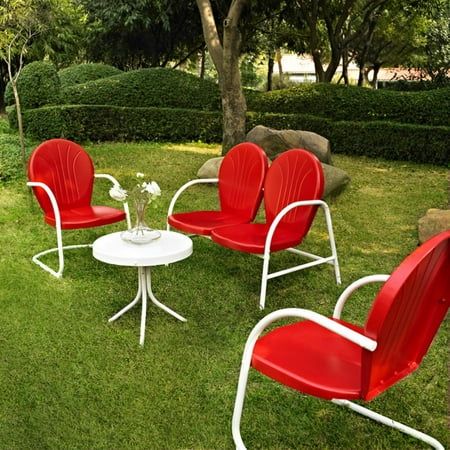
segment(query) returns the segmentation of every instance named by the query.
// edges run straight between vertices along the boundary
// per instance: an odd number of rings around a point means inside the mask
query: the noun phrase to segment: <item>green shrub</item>
[[[214,83],[184,72],[171,69],[153,68],[127,72],[122,74],[78,85],[65,87],[62,92],[62,97],[65,104],[105,105],[129,107],[165,107],[207,110],[220,110],[220,96],[218,86]]]
[[[99,79],[101,79],[120,74],[121,70],[110,65],[98,63],[87,63],[85,64],[81,64],[75,65],[62,69],[58,72],[62,87],[76,85]]]
[[[376,90],[365,88],[327,84],[303,84],[294,88],[262,93],[247,98],[249,111],[289,114],[309,114],[339,121],[343,120],[355,122],[364,121],[386,120],[403,123],[450,126],[450,88],[436,89],[431,91],[415,92],[400,92],[385,90]]]
[[[249,129],[257,125],[263,125],[278,129],[298,129],[315,132],[330,140],[333,152],[354,155],[364,155],[370,157],[379,157],[389,160],[401,160],[440,165],[448,165],[450,161],[450,149],[448,145],[450,138],[450,127],[434,126],[423,126],[383,121],[362,122],[342,121],[335,121],[308,115],[296,114],[250,113],[248,117],[247,125]]]
[[[6,181],[23,176],[24,172],[21,153],[20,143],[17,135],[0,133],[0,181]],[[26,157],[28,158],[32,148],[30,144],[26,145]]]
[[[86,105],[44,107],[26,111],[24,115],[25,127],[28,134],[42,140],[57,137],[63,137],[79,141],[88,140],[98,141],[117,140],[168,140],[173,141],[202,140],[208,142],[220,142],[222,138],[222,125],[221,114],[217,112],[168,108],[133,108],[110,106]],[[403,160],[440,165],[447,165],[450,161],[450,151],[448,144],[450,137],[450,127],[423,126],[393,123],[385,121],[367,122],[335,121],[305,114],[247,113],[247,130],[257,125],[263,125],[278,129],[301,129],[315,132],[329,139],[334,152],[355,155],[365,155],[371,157],[381,157],[389,160]],[[13,116],[14,109],[9,109],[9,115]]]
[[[436,89],[440,88],[449,87],[450,83],[450,77],[446,81],[442,82],[434,82],[430,80],[409,81],[405,80],[386,81],[379,83],[379,88],[400,91],[420,91]]]
[[[53,64],[41,61],[35,61],[23,67],[17,81],[17,87],[21,103],[22,109],[33,108],[37,108],[44,105],[51,104],[55,104],[59,103],[60,87],[60,81],[56,69]],[[15,103],[11,85],[8,83],[5,92],[5,105],[9,106]]]
[[[45,107],[33,110],[27,110],[24,115],[26,133],[42,140],[57,137],[63,137],[79,141],[90,140],[94,141],[123,140],[161,140],[172,141],[201,140],[207,142],[218,142],[221,138],[221,114],[217,112],[170,108],[132,108],[112,106],[84,105],[73,105],[69,106],[59,106]]]

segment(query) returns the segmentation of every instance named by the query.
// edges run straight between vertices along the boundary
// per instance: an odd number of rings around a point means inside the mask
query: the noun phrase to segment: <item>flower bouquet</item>
[[[138,172],[135,178],[135,185],[129,192],[121,187],[120,185],[116,185],[110,189],[109,193],[112,198],[118,201],[124,202],[131,201],[135,209],[136,217],[135,226],[128,230],[122,232],[121,236],[123,240],[134,243],[140,244],[147,243],[159,238],[162,234],[157,230],[151,229],[146,223],[145,216],[148,205],[157,200],[161,194],[160,186],[154,181],[144,181],[145,176],[144,173]]]

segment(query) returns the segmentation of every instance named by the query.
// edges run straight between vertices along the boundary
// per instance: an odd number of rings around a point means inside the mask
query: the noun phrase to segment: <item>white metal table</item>
[[[141,300],[142,304],[140,335],[140,345],[144,345],[147,304],[147,297],[157,306],[184,323],[186,319],[157,300],[152,291],[151,282],[151,266],[164,265],[182,260],[190,256],[193,250],[192,240],[184,234],[168,231],[161,231],[161,237],[147,244],[135,244],[123,241],[120,236],[121,232],[111,233],[98,238],[92,245],[94,258],[106,263],[116,265],[138,267],[138,290],[135,299],[109,319],[109,323],[114,321],[134,306]]]

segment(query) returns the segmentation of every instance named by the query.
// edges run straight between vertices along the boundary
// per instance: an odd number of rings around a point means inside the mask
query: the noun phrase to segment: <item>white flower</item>
[[[109,191],[110,197],[117,201],[121,201],[121,202],[125,201],[128,195],[126,190],[125,190],[119,185],[114,185]]]
[[[137,179],[138,178],[143,178],[145,176],[144,173],[138,172],[136,174]]]
[[[150,194],[152,198],[155,197],[159,196],[161,195],[161,191],[159,185],[154,181],[153,181],[149,183],[143,183],[142,188],[143,186],[142,192],[141,190],[142,193],[146,192]]]
[[[161,190],[158,184],[154,181],[153,182],[152,180],[151,185],[154,191],[153,195],[156,196],[160,196],[161,194]]]

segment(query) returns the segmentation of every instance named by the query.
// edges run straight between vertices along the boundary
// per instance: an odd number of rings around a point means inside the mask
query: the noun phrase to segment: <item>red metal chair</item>
[[[217,228],[212,231],[211,237],[214,242],[231,249],[263,256],[263,266],[260,299],[260,309],[264,308],[268,279],[280,276],[303,269],[325,263],[334,265],[336,281],[339,285],[341,280],[330,212],[327,204],[321,200],[324,186],[323,170],[319,161],[314,155],[304,149],[293,149],[285,152],[275,159],[268,171],[264,185],[264,201],[266,217],[266,223],[253,223],[233,225]],[[318,207],[324,209],[332,255],[327,257],[323,257],[293,248],[300,244],[310,228]],[[269,273],[270,252],[284,250],[307,257],[313,261],[273,273]]]
[[[361,414],[419,439],[438,449],[444,448],[437,440],[416,430],[349,401],[355,399],[370,401],[418,368],[447,312],[450,301],[450,230],[436,236],[414,251],[391,275],[377,275],[362,278],[348,287],[337,301],[332,319],[309,310],[292,308],[276,311],[263,318],[252,331],[247,341],[244,351],[232,424],[233,438],[238,449],[245,449],[240,432],[240,422],[250,365],[263,374],[285,385],[304,393],[330,400],[336,404],[348,407]],[[356,289],[369,283],[386,281],[374,301],[364,326],[358,326],[340,319],[345,302]],[[288,317],[298,317],[306,320],[274,329],[260,338],[264,329],[276,320]]]
[[[56,277],[61,278],[64,267],[64,249],[71,249],[91,246],[90,244],[62,246],[62,229],[75,229],[95,227],[114,223],[127,219],[129,225],[128,205],[124,204],[125,212],[105,206],[91,206],[94,178],[106,178],[115,185],[119,185],[118,181],[110,175],[104,174],[94,174],[94,169],[92,161],[88,154],[76,143],[62,139],[51,139],[41,144],[33,151],[28,164],[28,186],[32,187],[35,195],[44,213],[45,222],[56,228],[57,240],[57,247],[39,253],[33,256],[33,261],[42,268]],[[53,270],[38,258],[51,252],[58,252],[59,262],[59,267],[57,271]]]
[[[245,142],[235,146],[227,153],[222,162],[219,171],[218,178],[192,180],[181,187],[175,194],[169,206],[167,222],[168,231],[171,226],[187,233],[209,237],[212,230],[217,227],[251,222],[256,215],[262,199],[262,189],[268,165],[268,159],[264,151],[256,144]],[[218,190],[220,205],[220,210],[186,212],[173,214],[174,207],[181,193],[191,186],[201,183],[218,183]]]

